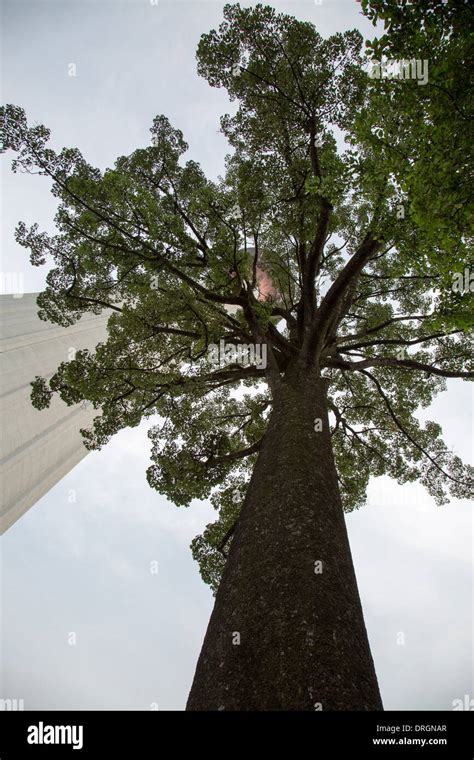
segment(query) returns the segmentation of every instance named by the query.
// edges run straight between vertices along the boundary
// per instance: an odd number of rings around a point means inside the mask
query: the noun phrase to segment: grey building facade
[[[68,360],[75,349],[92,348],[105,339],[108,315],[104,313],[99,316],[86,314],[73,326],[65,328],[40,320],[37,315],[36,292],[20,296],[0,295],[0,490],[0,533],[4,533],[13,524],[88,453],[83,444],[79,429],[89,425],[96,411],[80,406],[68,406],[55,395],[49,409],[37,411],[30,402],[31,382],[37,374],[49,378],[61,362]]]

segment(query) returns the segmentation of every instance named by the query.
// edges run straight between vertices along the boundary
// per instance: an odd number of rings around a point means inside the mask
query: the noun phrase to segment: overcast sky
[[[215,515],[209,504],[196,502],[188,509],[175,507],[149,488],[144,477],[150,450],[146,425],[119,433],[103,451],[90,454],[2,537],[2,698],[22,698],[27,709],[183,709],[212,607],[212,597],[190,555],[189,543]],[[219,116],[229,108],[225,92],[212,89],[195,72],[195,50],[201,34],[220,24],[223,4],[219,1],[141,0],[56,0],[52,2],[18,0],[2,3],[2,101],[24,106],[30,120],[50,127],[53,147],[78,146],[88,161],[103,169],[117,158],[149,143],[151,121],[161,112],[183,131],[190,148],[188,157],[198,160],[211,178],[223,172],[226,143],[219,131]],[[473,558],[472,505],[462,500],[438,508],[420,485],[398,486],[384,477],[371,482],[368,506],[346,518],[370,641],[386,709],[451,709],[453,700],[474,695],[472,631]],[[55,205],[45,178],[11,174],[9,156],[1,161],[2,272],[22,274],[25,293],[43,289],[46,270],[28,265],[27,253],[14,242],[13,230],[19,219],[51,231]],[[466,382],[450,381],[447,390],[423,416],[441,422],[447,443],[468,462],[472,457],[472,394]],[[314,23],[323,36],[355,27],[368,34],[373,33],[354,0],[272,2],[273,7]],[[68,76],[74,63],[77,76]]]

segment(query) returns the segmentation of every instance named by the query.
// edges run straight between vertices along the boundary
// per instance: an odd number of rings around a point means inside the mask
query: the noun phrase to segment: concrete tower
[[[73,327],[63,328],[37,318],[36,293],[20,296],[0,295],[0,415],[1,421],[0,432],[0,533],[4,532],[87,454],[79,431],[81,427],[88,427],[96,411],[79,406],[69,407],[55,395],[49,409],[40,411],[31,406],[29,385],[37,374],[49,379],[61,362],[71,358],[71,349],[92,348],[106,338],[107,315],[84,315]]]

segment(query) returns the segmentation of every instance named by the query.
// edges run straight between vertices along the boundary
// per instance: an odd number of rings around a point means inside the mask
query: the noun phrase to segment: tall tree
[[[364,624],[343,514],[363,504],[369,477],[387,474],[401,483],[420,480],[439,503],[468,495],[473,473],[445,446],[437,423],[420,424],[415,413],[445,387],[446,378],[473,378],[469,339],[469,289],[452,290],[453,274],[464,269],[468,217],[463,215],[434,243],[436,221],[417,207],[424,158],[415,135],[404,143],[408,158],[397,166],[392,151],[377,144],[381,104],[394,114],[390,83],[367,76],[361,36],[356,30],[322,39],[313,26],[260,5],[250,10],[228,4],[220,29],[203,36],[198,49],[198,70],[212,86],[225,87],[238,109],[221,123],[232,149],[223,179],[211,183],[195,162],[180,159],[187,149],[181,132],[160,115],[153,121],[151,146],[139,149],[103,173],[88,164],[77,149],[50,150],[45,127],[29,127],[23,110],[11,105],[2,110],[6,147],[17,152],[12,169],[48,175],[59,200],[56,236],[19,224],[16,235],[36,266],[55,260],[38,303],[41,318],[68,326],[86,312],[111,311],[106,342],[63,363],[49,381],[38,377],[33,384],[32,403],[43,409],[56,392],[70,405],[88,399],[99,412],[91,429],[83,431],[88,447],[101,448],[116,431],[151,416],[152,465],[148,471],[148,483],[179,506],[210,496],[219,517],[192,545],[204,579],[217,594],[188,703],[190,710],[370,710],[383,708]],[[399,113],[418,132],[424,127],[411,103],[417,81],[391,82],[411,95]],[[453,192],[449,164],[439,172],[450,204]]]

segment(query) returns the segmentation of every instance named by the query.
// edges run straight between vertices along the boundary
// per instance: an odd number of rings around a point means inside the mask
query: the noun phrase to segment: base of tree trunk
[[[363,617],[340,497],[329,432],[326,399],[323,380],[314,379],[286,385],[276,400],[265,438],[251,480],[233,540],[198,663],[186,710],[235,710],[256,711],[279,710],[383,710]]]

